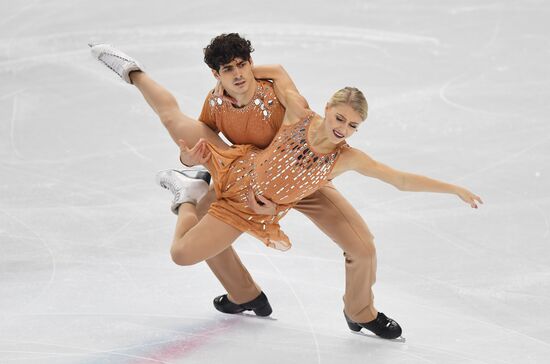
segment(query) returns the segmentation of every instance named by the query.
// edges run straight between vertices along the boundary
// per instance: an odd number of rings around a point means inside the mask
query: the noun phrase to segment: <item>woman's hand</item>
[[[469,204],[473,208],[478,208],[477,202],[478,202],[483,205],[483,202],[480,197],[476,195],[468,190],[461,187],[458,187],[457,192],[456,190],[456,195],[465,202]]]
[[[250,188],[247,198],[248,202],[248,207],[252,209],[256,214],[263,215],[275,215],[276,213],[277,204],[273,202],[261,195],[256,196]]]
[[[206,140],[201,138],[195,145],[193,148],[189,149],[186,144],[183,140],[179,139],[178,142],[180,149],[180,160],[182,164],[189,167],[200,164],[203,164],[209,160],[211,154],[207,147],[207,143]]]
[[[237,100],[225,93],[224,87],[223,86],[220,81],[218,81],[214,89],[213,94],[214,95],[227,101],[233,104],[237,104]]]

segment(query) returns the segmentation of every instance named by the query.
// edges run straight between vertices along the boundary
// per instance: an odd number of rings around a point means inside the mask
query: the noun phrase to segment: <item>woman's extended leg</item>
[[[199,222],[196,211],[196,205],[189,203],[184,203],[179,207],[178,220],[171,249],[171,255],[174,262],[179,265],[192,265],[210,258],[220,253],[230,246],[243,232],[207,213]]]
[[[178,210],[178,218],[171,250],[172,260],[179,265],[191,265],[215,256],[230,246],[242,232],[233,227],[207,214],[199,221],[195,205],[191,203],[183,203]],[[202,138],[221,148],[230,148],[224,141],[205,124],[193,119],[182,113],[176,100],[172,94],[162,86],[157,83],[144,72],[137,71],[130,73],[130,80],[140,91],[147,102],[159,117],[175,142],[182,138],[188,146],[193,146]]]
[[[178,140],[181,139],[190,147],[194,146],[200,138],[203,138],[215,146],[223,149],[229,147],[221,138],[204,124],[198,121],[193,119],[182,113],[173,95],[166,89],[157,83],[145,73],[142,71],[141,67],[136,60],[108,44],[90,44],[92,55],[100,62],[119,75],[123,80],[136,86],[140,91],[147,102],[159,117],[175,142],[179,145]]]
[[[210,143],[221,148],[230,148],[216,133],[203,123],[188,116],[182,113],[174,96],[165,88],[152,79],[149,75],[141,71],[130,72],[130,78],[132,82],[139,90],[147,102],[159,117],[165,127],[176,144],[178,144],[178,140],[181,139],[190,147],[194,146],[201,138],[205,139]]]

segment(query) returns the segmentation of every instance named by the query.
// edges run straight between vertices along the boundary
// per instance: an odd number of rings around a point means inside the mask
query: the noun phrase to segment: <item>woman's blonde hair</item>
[[[366,99],[363,93],[358,89],[354,87],[346,87],[339,90],[333,94],[328,103],[329,106],[335,106],[339,104],[347,104],[355,111],[360,115],[363,120],[367,119],[368,113],[368,104]]]

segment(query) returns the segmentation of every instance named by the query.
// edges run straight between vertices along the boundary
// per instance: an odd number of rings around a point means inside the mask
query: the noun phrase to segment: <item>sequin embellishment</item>
[[[273,94],[272,86],[263,86],[259,81],[252,101],[248,104],[241,108],[233,108],[232,111],[243,113],[248,112],[251,107],[256,110],[263,120],[267,121],[271,117],[271,113],[270,109],[276,99]],[[226,101],[219,97],[212,94],[209,101],[210,108],[218,108],[229,107],[231,106],[228,101]],[[267,98],[271,98],[269,100],[265,101]]]
[[[292,204],[317,190],[328,177],[339,154],[339,148],[332,152],[324,154],[313,151],[310,146],[306,136],[310,123],[310,118],[291,126],[283,126],[269,147],[264,150],[257,150],[248,156],[244,156],[233,163],[229,169],[232,176],[232,183],[225,186],[224,191],[231,189],[235,183],[242,183],[243,179],[250,178],[250,186],[256,195],[264,195],[277,204]],[[248,190],[243,190],[239,197],[240,201],[246,201]]]
[[[251,233],[263,241],[268,246],[283,250],[290,248],[290,240],[280,229],[278,223],[298,201],[319,189],[327,180],[335,164],[344,144],[338,146],[330,153],[320,153],[313,149],[308,140],[308,132],[312,120],[311,116],[292,125],[283,125],[267,148],[261,149],[248,145],[241,145],[226,151],[218,151],[220,158],[225,159],[226,164],[220,159],[216,165],[224,171],[216,180],[215,187],[219,200],[212,205],[209,211],[214,216],[244,231]],[[262,195],[277,204],[275,214],[271,215],[256,214],[249,206],[248,196],[251,190],[257,196]]]

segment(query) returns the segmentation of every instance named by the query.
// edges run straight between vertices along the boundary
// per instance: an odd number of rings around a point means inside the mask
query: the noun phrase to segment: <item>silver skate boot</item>
[[[99,43],[101,44],[89,44],[93,56],[117,74],[126,82],[132,84],[132,82],[129,76],[131,71],[142,71],[142,67],[138,63],[138,62],[129,56],[108,44]]]
[[[158,172],[156,178],[158,184],[162,187],[169,190],[173,193],[174,197],[171,208],[172,212],[177,215],[179,207],[182,203],[190,202],[188,203],[196,204],[208,191],[211,177],[209,173],[206,169],[190,169],[178,170],[170,169]]]

